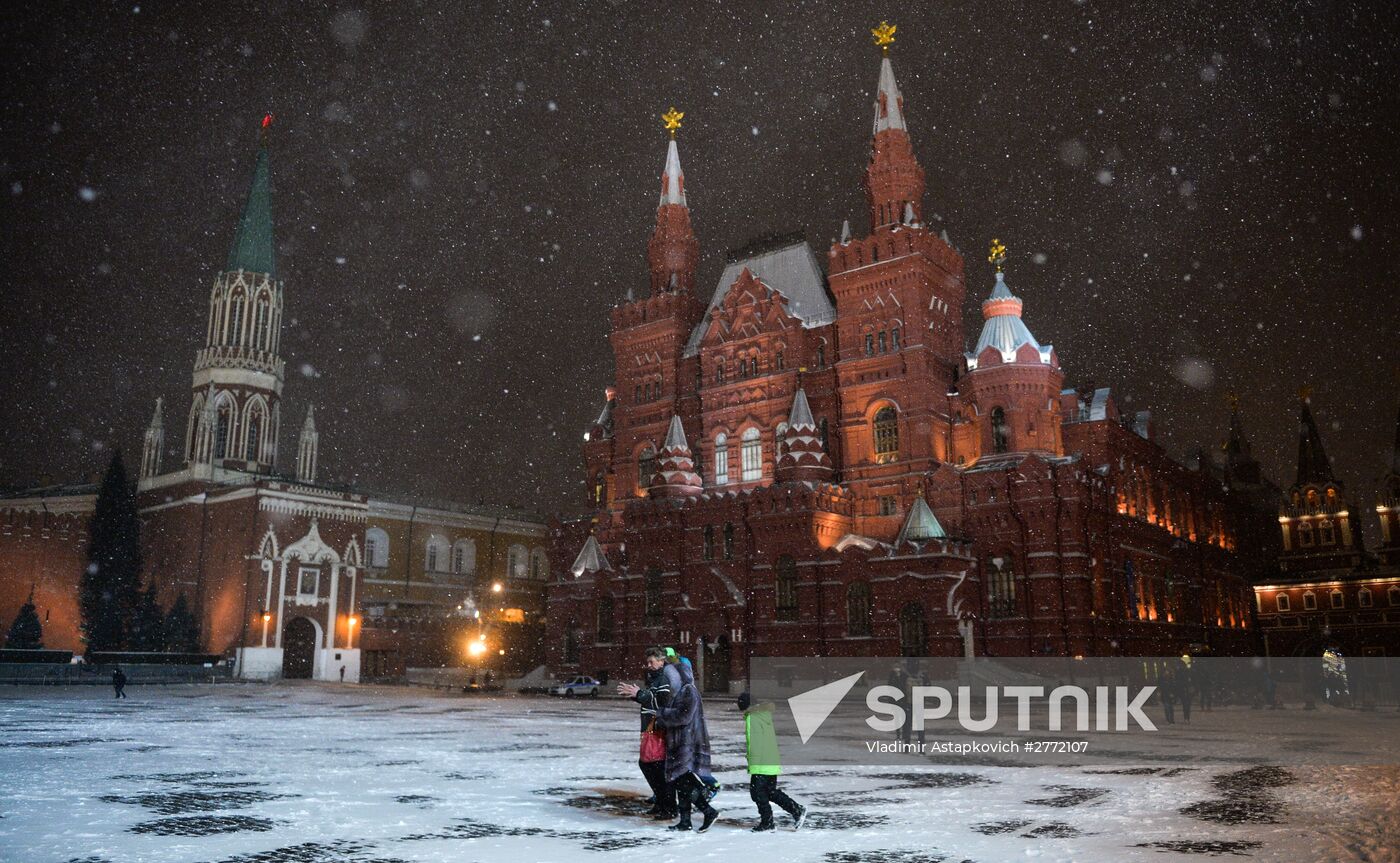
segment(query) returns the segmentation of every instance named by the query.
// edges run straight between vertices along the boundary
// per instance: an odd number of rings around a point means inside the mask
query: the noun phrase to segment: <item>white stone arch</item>
[[[348,543],[342,555],[342,561],[345,566],[350,567],[357,567],[360,565],[362,558],[361,550],[358,541],[352,537]]]
[[[310,526],[306,535],[296,542],[288,546],[282,556],[285,561],[291,561],[296,560],[311,563],[328,563],[337,565],[341,563],[341,557],[334,549],[324,543],[319,534],[318,520],[312,519]]]
[[[239,425],[239,458],[251,461],[266,461],[267,443],[271,421],[271,414],[265,397],[261,393],[253,395],[245,404],[242,419]],[[254,417],[259,418],[256,441],[250,441],[249,437],[253,431]],[[247,458],[250,444],[252,445],[253,458]]]
[[[278,540],[274,528],[269,526],[259,546],[259,557],[269,561],[280,557],[278,549]]]
[[[214,428],[210,429],[212,461],[231,457],[230,452],[238,446],[239,438],[239,412],[235,397],[228,390],[219,390],[213,395],[214,407]],[[225,428],[222,452],[219,447],[219,430],[221,426]],[[227,419],[222,418],[225,411],[227,411]]]
[[[365,557],[367,566],[380,569],[387,568],[390,555],[390,542],[387,532],[377,527],[372,527],[366,530],[365,539]]]
[[[198,437],[200,417],[204,408],[205,400],[204,391],[196,391],[193,396],[187,425],[186,458],[191,461],[195,460],[199,443]]]

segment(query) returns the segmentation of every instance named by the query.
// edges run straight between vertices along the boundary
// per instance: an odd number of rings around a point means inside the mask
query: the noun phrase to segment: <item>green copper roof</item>
[[[270,186],[268,147],[261,146],[258,153],[255,170],[245,206],[237,226],[226,269],[230,271],[243,270],[268,274],[270,278],[276,278]]]
[[[947,534],[922,496],[918,496],[915,501],[903,526],[896,540],[896,546],[906,541],[923,542],[933,539],[945,538]]]

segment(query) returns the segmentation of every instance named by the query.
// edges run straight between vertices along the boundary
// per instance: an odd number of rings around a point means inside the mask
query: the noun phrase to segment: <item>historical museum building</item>
[[[156,584],[165,608],[182,594],[196,613],[204,651],[231,656],[240,676],[359,680],[362,661],[370,677],[391,676],[416,663],[460,664],[468,658],[445,646],[448,636],[469,625],[476,634],[491,628],[497,653],[519,665],[540,657],[514,629],[540,625],[545,570],[544,526],[538,518],[497,508],[391,501],[317,480],[319,436],[310,404],[294,439],[294,470],[282,472],[285,366],[281,350],[285,287],[276,266],[266,119],[252,181],[226,263],[212,279],[204,344],[195,354],[189,410],[176,428],[179,466],[165,470],[167,443],[163,400],[158,399],[143,442],[137,498],[144,560],[143,582]],[[77,595],[95,497],[92,485],[27,490],[0,497],[0,617],[8,622],[32,590],[48,648],[82,650]],[[464,619],[464,607],[487,610]],[[492,603],[479,596],[493,588]]]
[[[864,173],[869,229],[859,234],[848,223],[824,254],[799,238],[761,243],[733,255],[707,298],[697,272],[699,249],[674,130],[682,117],[673,108],[654,231],[647,250],[650,290],[613,308],[611,334],[617,379],[582,444],[591,517],[556,526],[548,620],[551,669],[614,674],[635,667],[642,646],[673,643],[691,655],[707,688],[737,686],[751,655],[1168,655],[1185,652],[1243,653],[1254,648],[1250,570],[1238,553],[1240,516],[1251,503],[1213,472],[1180,466],[1156,443],[1148,412],[1123,413],[1112,389],[1069,386],[1058,353],[1033,335],[1024,313],[1032,311],[1003,270],[1005,247],[993,240],[994,279],[973,291],[983,297],[974,347],[966,349],[964,259],[959,250],[926,223],[924,177],[890,59],[885,55],[879,70],[869,162]]]

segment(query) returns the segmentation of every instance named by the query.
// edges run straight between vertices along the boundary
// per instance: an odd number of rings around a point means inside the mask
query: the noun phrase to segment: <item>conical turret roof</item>
[[[241,216],[237,224],[226,267],[228,271],[243,270],[267,274],[271,278],[276,279],[276,271],[271,200],[269,155],[265,137],[258,149],[253,177]]]

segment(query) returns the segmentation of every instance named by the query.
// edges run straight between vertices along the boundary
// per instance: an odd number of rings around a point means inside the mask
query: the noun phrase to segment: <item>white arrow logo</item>
[[[803,745],[812,737],[864,673],[864,671],[821,686],[789,698],[788,702]]]

